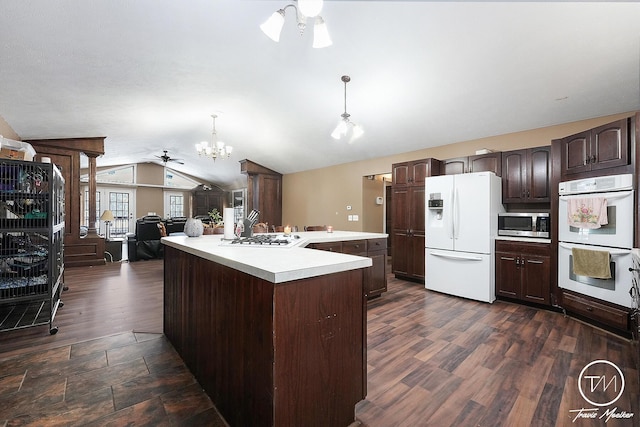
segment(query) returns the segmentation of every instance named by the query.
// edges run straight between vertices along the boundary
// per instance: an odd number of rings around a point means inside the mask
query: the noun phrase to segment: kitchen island
[[[191,238],[181,236],[162,238],[165,247],[164,266],[164,332],[230,426],[346,426],[355,420],[355,404],[366,396],[366,296],[364,292],[364,272],[372,263],[370,258],[304,248],[311,243],[365,239],[387,236],[373,233],[333,232],[300,232],[298,244],[291,247],[245,247],[224,245],[219,234]]]

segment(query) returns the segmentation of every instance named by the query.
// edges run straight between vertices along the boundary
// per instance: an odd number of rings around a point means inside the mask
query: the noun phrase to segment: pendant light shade
[[[343,75],[340,80],[344,83],[344,113],[341,114],[341,118],[331,135],[335,139],[339,139],[346,137],[350,134],[349,143],[360,137],[365,133],[362,127],[350,121],[350,114],[347,113],[346,96],[346,84],[350,81],[350,77],[346,75]]]
[[[280,35],[284,24],[285,14],[284,10],[280,9],[272,14],[271,17],[260,26],[261,30],[270,38],[275,42],[279,42]]]
[[[323,0],[297,0],[298,7],[301,13],[306,17],[316,17],[321,12],[323,5]]]
[[[326,24],[322,17],[317,16],[315,21],[314,28],[314,38],[312,48],[323,48],[332,45],[332,41],[329,34]]]

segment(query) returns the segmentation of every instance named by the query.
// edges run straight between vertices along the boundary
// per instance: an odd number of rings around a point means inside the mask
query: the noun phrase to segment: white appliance
[[[633,245],[634,227],[634,195],[632,175],[627,174],[590,178],[559,183],[558,238],[558,287],[630,308],[633,300],[630,296],[631,280],[630,270],[633,266],[631,251]],[[572,248],[609,252],[611,278],[604,279],[574,274]],[[588,206],[591,198],[606,200],[607,223],[592,229],[587,222],[584,227],[569,222],[569,215],[576,206]]]
[[[485,302],[493,302],[495,298],[494,243],[497,232],[498,213],[505,211],[501,201],[501,178],[490,172],[475,173],[429,177],[425,180],[426,202],[426,216],[425,220],[426,234],[425,287],[431,290]]]

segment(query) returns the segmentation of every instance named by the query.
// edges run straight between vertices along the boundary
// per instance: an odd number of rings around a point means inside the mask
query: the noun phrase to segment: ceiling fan
[[[184,162],[180,159],[171,158],[168,154],[168,150],[163,150],[163,154],[162,156],[156,155],[156,157],[160,159],[166,165],[167,162],[174,162],[180,164],[184,164]]]

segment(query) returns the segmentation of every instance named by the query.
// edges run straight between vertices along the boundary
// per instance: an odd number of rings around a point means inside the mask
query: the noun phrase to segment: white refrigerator
[[[495,298],[495,284],[494,249],[498,213],[503,212],[504,208],[501,202],[501,178],[490,172],[428,177],[425,183],[426,216],[425,221],[426,233],[425,288],[439,292],[485,302],[493,302]]]

